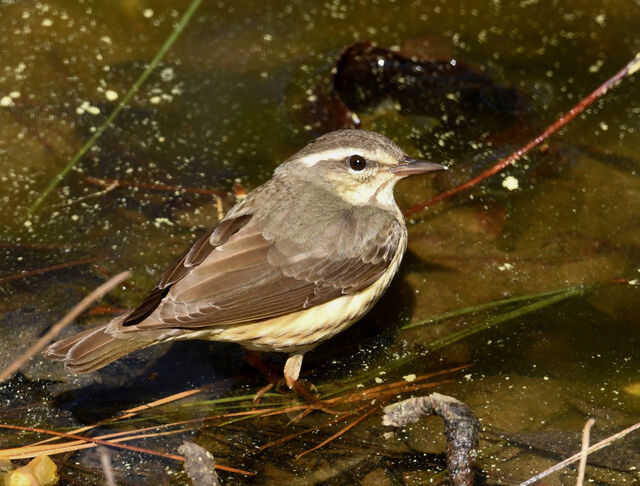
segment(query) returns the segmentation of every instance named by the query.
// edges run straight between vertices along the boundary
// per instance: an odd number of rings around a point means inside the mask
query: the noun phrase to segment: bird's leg
[[[303,354],[291,354],[286,361],[284,368],[284,380],[289,388],[313,407],[311,408],[320,409],[334,414],[341,413],[332,410],[299,379],[300,372],[303,359]],[[262,359],[262,353],[255,351],[246,351],[245,356],[245,360],[254,368],[262,373],[268,378],[270,383],[259,390],[252,401],[257,404],[265,394],[283,381],[279,374]]]
[[[269,383],[260,389],[253,398],[253,403],[259,403],[264,394],[271,390],[281,379],[278,373],[263,360],[263,355],[261,352],[257,351],[246,350],[244,358],[247,363],[255,369],[266,376],[269,381]]]
[[[303,359],[303,354],[291,354],[286,361],[284,368],[284,375],[287,386],[298,395],[310,404],[310,408],[303,412],[297,417],[291,420],[295,422],[308,413],[312,409],[319,409],[331,414],[339,414],[346,413],[333,410],[306,386],[304,382],[298,380]]]
[[[310,389],[298,380],[303,359],[303,354],[291,354],[286,361],[284,368],[284,375],[287,386],[297,394],[306,400],[309,404],[321,406],[323,409],[325,406],[319,398],[309,390]]]
[[[303,359],[303,354],[290,354],[285,364],[284,369],[284,375],[286,383],[289,388],[293,390],[298,380],[300,373],[302,363]]]

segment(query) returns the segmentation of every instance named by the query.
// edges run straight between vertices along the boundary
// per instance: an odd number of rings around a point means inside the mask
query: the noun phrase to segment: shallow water
[[[448,175],[408,179],[396,188],[397,201],[404,209],[462,181],[526,141],[640,52],[638,4],[632,1],[414,2],[410,1],[348,2],[204,2],[170,51],[127,108],[31,218],[26,210],[131,87],[187,7],[187,2],[121,0],[117,2],[0,2],[0,219],[0,369],[21,353],[107,275],[131,268],[131,279],[65,332],[72,333],[118,309],[134,307],[168,264],[217,217],[214,197],[180,188],[221,190],[223,210],[232,205],[234,183],[250,190],[268,178],[276,165],[323,131],[310,108],[327,83],[340,52],[355,41],[370,40],[381,46],[439,59],[453,59],[485,72],[497,85],[514,88],[523,103],[517,115],[486,103],[457,108],[409,110],[386,98],[359,115],[364,128],[380,131],[397,141],[408,153],[452,165]],[[482,420],[480,474],[490,483],[519,483],[580,449],[577,442],[561,447],[593,415],[601,433],[611,433],[639,420],[640,408],[640,301],[639,160],[640,80],[637,75],[623,81],[551,139],[544,154],[537,152],[507,172],[518,180],[518,190],[506,190],[501,175],[409,219],[409,253],[388,294],[362,322],[305,356],[306,378],[326,393],[346,383],[353,392],[460,365],[469,364],[435,389],[467,402]],[[59,364],[34,358],[0,390],[2,422],[60,430],[119,415],[123,410],[215,381],[217,386],[126,423],[101,427],[105,433],[222,413],[216,398],[251,395],[265,383],[245,365],[236,346],[193,342],[153,348],[90,375],[70,378]],[[414,484],[444,480],[438,421],[415,425],[386,438],[378,410],[338,440],[299,459],[294,458],[339,430],[352,418],[259,453],[257,448],[280,437],[321,424],[330,418],[318,411],[288,426],[293,415],[252,419],[219,427],[207,424],[188,432],[132,443],[173,454],[184,437],[211,449],[218,462],[258,473],[252,480],[223,472],[227,484],[290,482],[294,484]],[[111,457],[121,484],[181,484],[185,479],[177,462],[119,450]],[[496,300],[577,287],[570,297],[518,316],[536,298],[405,329],[438,314]],[[63,484],[102,484],[98,453],[92,450],[57,456]],[[587,476],[604,485],[638,481],[637,469],[606,461],[588,468]],[[515,317],[436,350],[431,343],[474,324],[491,323],[510,310]],[[0,447],[24,445],[42,438],[0,432]],[[575,471],[565,469],[544,484],[575,484]],[[639,445],[630,438],[615,454],[633,460]],[[125,186],[104,188],[95,179],[125,181]],[[409,388],[397,398],[431,392]],[[288,396],[267,399],[280,405]]]

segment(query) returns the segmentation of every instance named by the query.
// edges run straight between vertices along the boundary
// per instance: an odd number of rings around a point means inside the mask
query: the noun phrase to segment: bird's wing
[[[403,241],[404,228],[396,221],[388,227],[388,232],[373,239],[366,252],[357,256],[324,255],[319,257],[292,244],[268,240],[263,236],[261,226],[247,214],[223,221],[201,238],[164,272],[156,288],[125,320],[123,325],[143,329],[184,328],[191,329],[259,321],[284,315],[324,303],[342,295],[357,293],[371,285],[384,273]]]

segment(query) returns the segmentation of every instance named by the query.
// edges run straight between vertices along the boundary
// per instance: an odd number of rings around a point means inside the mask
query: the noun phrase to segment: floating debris
[[[474,482],[473,465],[477,451],[479,421],[468,406],[452,397],[436,393],[427,396],[412,398],[384,407],[383,425],[398,427],[411,423],[417,422],[422,416],[435,414],[443,418],[444,426],[444,431],[446,438],[446,455],[449,481],[454,486],[471,486]]]
[[[59,478],[57,472],[57,466],[47,455],[42,455],[33,459],[26,465],[15,470],[8,472],[3,478],[0,472],[0,477],[3,481],[2,485],[9,486],[53,486],[58,482]]]
[[[191,479],[193,486],[220,486],[220,482],[215,471],[215,462],[212,454],[202,447],[192,442],[184,441],[177,451],[184,455],[186,459],[184,466],[185,471]]]

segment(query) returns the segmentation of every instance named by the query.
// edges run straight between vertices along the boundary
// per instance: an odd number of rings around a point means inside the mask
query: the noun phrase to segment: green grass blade
[[[192,0],[192,1],[173,31],[158,51],[152,60],[144,71],[131,87],[126,94],[107,118],[60,172],[51,180],[49,184],[28,210],[28,216],[32,216],[42,203],[76,164],[94,144],[103,133],[111,124],[140,88],[150,75],[178,38],[190,20],[192,16],[203,0]]]
[[[435,350],[447,346],[472,335],[502,323],[539,310],[543,308],[575,296],[582,295],[586,290],[580,286],[567,289],[549,297],[513,310],[489,318],[478,323],[451,334],[435,340],[426,345],[427,350]]]
[[[556,289],[549,291],[497,300],[473,306],[470,306],[457,309],[434,315],[425,320],[404,326],[400,329],[406,330],[437,322],[448,318],[455,317],[481,311],[487,310],[509,304],[528,300],[532,300],[559,294],[564,292],[568,289],[564,288],[562,289]]]

